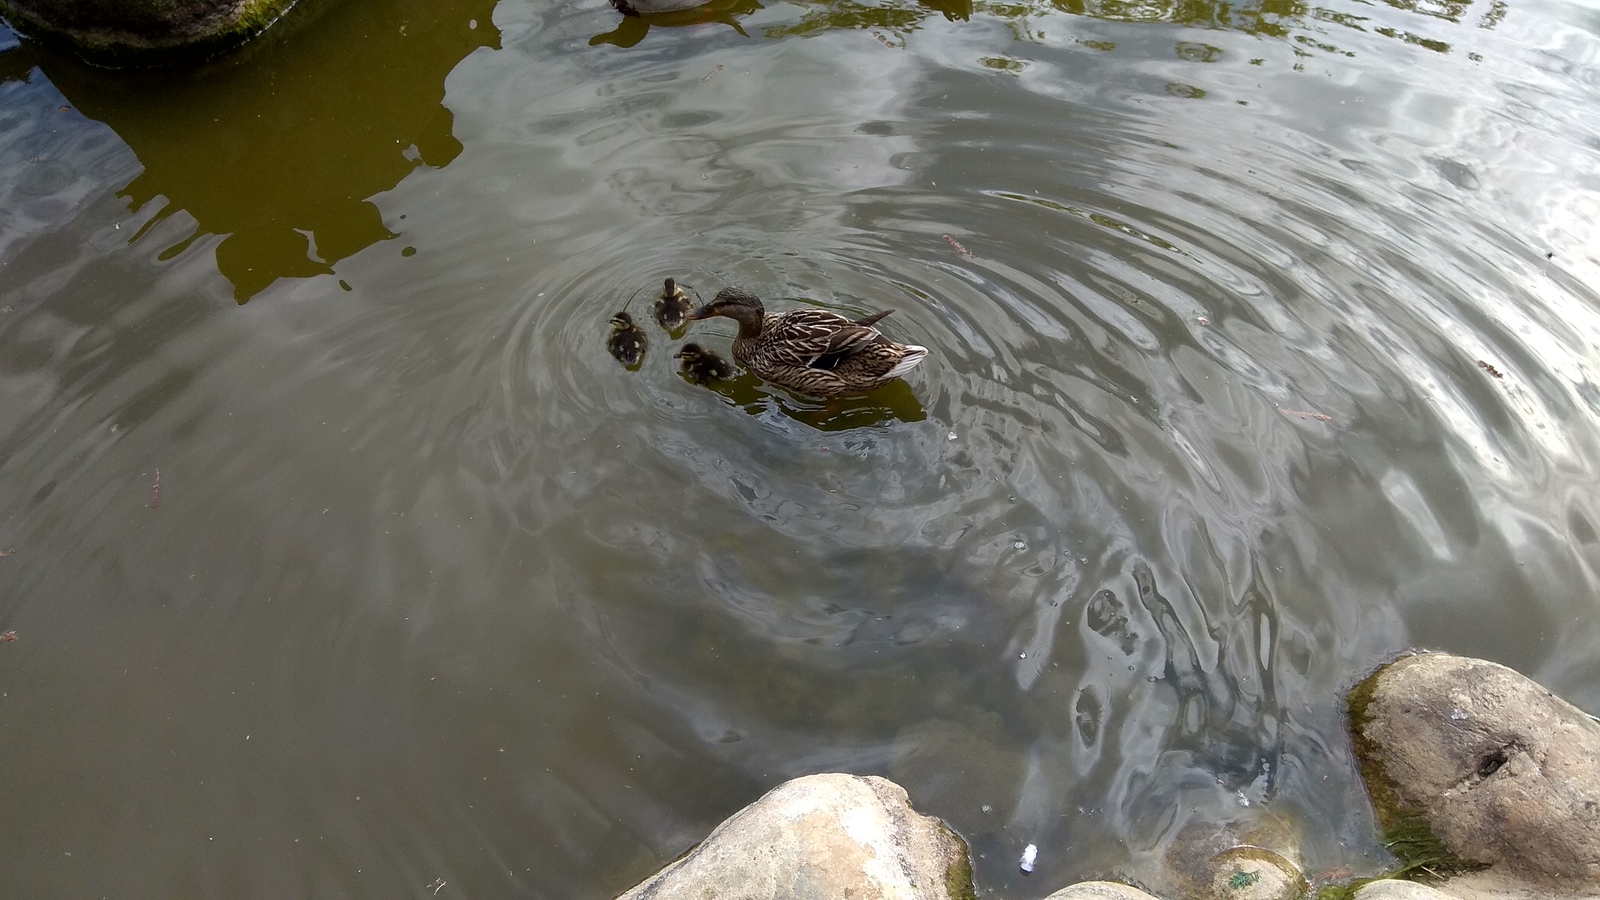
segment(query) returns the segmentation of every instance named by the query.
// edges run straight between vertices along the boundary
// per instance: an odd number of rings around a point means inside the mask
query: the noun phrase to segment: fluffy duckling
[[[804,394],[827,399],[870,391],[909,372],[929,354],[927,348],[895,342],[882,335],[875,325],[892,310],[853,320],[821,309],[804,308],[768,314],[758,296],[735,286],[720,291],[712,302],[688,314],[690,321],[722,316],[734,319],[740,326],[732,345],[733,357],[747,369],[768,381]]]
[[[648,341],[645,331],[635,323],[630,315],[625,312],[618,312],[611,317],[610,322],[612,330],[606,343],[609,353],[627,368],[634,369],[639,368],[648,345]]]
[[[693,384],[706,384],[731,379],[735,373],[731,364],[714,352],[706,350],[695,343],[689,343],[684,345],[673,358],[682,360],[680,370]]]
[[[693,305],[689,296],[672,278],[666,278],[663,292],[657,297],[654,307],[654,316],[663,329],[672,331],[682,326]]]

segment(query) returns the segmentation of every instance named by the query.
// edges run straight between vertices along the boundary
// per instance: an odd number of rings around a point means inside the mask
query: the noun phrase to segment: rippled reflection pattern
[[[1380,660],[1414,644],[1488,657],[1520,668],[1589,709],[1600,708],[1596,457],[1600,35],[1588,13],[1562,2],[1254,4],[737,3],[629,20],[601,5],[457,4],[432,12],[354,0],[243,62],[233,75],[134,102],[84,91],[72,69],[12,40],[0,57],[0,549],[0,627],[19,639],[0,646],[0,863],[19,896],[424,895],[610,897],[682,852],[717,822],[786,777],[831,770],[889,774],[971,841],[980,888],[1007,896],[1045,893],[1068,879],[1121,873],[1161,889],[1177,833],[1283,817],[1300,829],[1313,876],[1370,871],[1384,864],[1343,737],[1340,692]],[[845,403],[812,403],[744,376],[709,387],[680,378],[672,354],[688,339],[727,356],[731,322],[663,333],[634,302],[651,344],[637,372],[606,354],[607,318],[669,276],[701,292],[740,282],[780,308],[895,309],[885,332],[933,351],[905,383]],[[1015,860],[1037,844],[1037,873],[1025,883]],[[370,41],[323,25],[364,22]],[[248,162],[234,186],[222,150]]]

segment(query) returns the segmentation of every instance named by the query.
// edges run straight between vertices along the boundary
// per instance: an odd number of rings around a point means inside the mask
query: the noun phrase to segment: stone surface
[[[810,900],[814,898],[850,898],[854,900],[969,900],[973,895],[970,863],[965,843],[936,818],[916,813],[903,789],[885,778],[823,773],[788,781],[719,825],[704,842],[622,896],[619,900],[709,900],[732,897],[741,900]]]
[[[1421,654],[1385,666],[1351,692],[1352,736],[1378,816],[1386,831],[1419,819],[1446,850],[1463,861],[1490,866],[1489,871],[1461,882],[1539,885],[1547,896],[1588,896],[1600,889],[1600,723],[1522,675],[1495,663],[1441,654]],[[1451,882],[1445,890],[1459,895]]]
[[[1045,900],[1157,900],[1153,896],[1143,891],[1120,883],[1095,881],[1074,884],[1049,895]]]
[[[1212,875],[1206,896],[1210,900],[1296,900],[1306,893],[1308,885],[1296,866],[1283,856],[1273,851],[1251,846],[1239,846],[1219,853],[1210,860]]]
[[[1413,882],[1396,880],[1379,880],[1363,886],[1354,893],[1353,900],[1455,900],[1455,898],[1435,888]]]
[[[1300,844],[1298,828],[1289,819],[1270,813],[1251,813],[1228,823],[1195,822],[1181,829],[1164,855],[1165,872],[1156,889],[1168,890],[1175,896],[1197,900],[1293,900],[1304,895],[1308,886],[1300,868]]]
[[[207,54],[240,43],[264,29],[292,6],[295,0],[0,0],[0,14],[25,35],[67,46],[93,62],[110,65],[165,64]]]

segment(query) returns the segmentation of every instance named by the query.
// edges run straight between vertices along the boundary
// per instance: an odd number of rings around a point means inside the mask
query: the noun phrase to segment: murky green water
[[[652,871],[779,780],[823,770],[889,774],[972,841],[981,891],[1020,899],[1108,870],[1148,879],[1178,829],[1273,811],[1300,819],[1313,872],[1363,871],[1382,863],[1342,734],[1339,692],[1381,659],[1416,644],[1516,665],[1592,711],[1600,707],[1600,501],[1600,11],[1564,1],[963,4],[731,3],[655,20],[624,20],[599,3],[351,0],[316,13],[202,77],[109,77],[0,37],[0,549],[0,724],[0,867],[9,897],[608,897]],[[903,389],[828,409],[745,383],[719,394],[679,380],[659,329],[641,372],[627,373],[603,351],[608,314],[665,276],[864,311],[895,307],[888,333],[934,351]],[[1040,845],[1039,873],[1024,880],[1014,863],[1026,842]],[[731,322],[691,330],[724,351]]]

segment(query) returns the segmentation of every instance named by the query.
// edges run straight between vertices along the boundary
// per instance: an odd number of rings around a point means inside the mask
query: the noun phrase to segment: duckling
[[[715,353],[707,350],[694,343],[689,343],[684,345],[674,358],[682,360],[680,372],[694,384],[703,384],[728,380],[734,376],[734,369],[727,361]]]
[[[655,302],[654,313],[656,319],[663,329],[672,331],[682,326],[693,305],[687,293],[671,278],[666,278],[664,289]]]
[[[611,317],[610,322],[612,330],[606,343],[609,353],[627,368],[634,369],[639,368],[648,345],[648,341],[645,331],[636,324],[627,312],[618,312]]]
[[[700,320],[716,316],[732,317],[740,326],[732,345],[733,357],[743,366],[768,381],[801,393],[826,399],[873,390],[914,369],[928,354],[927,348],[890,341],[874,326],[892,310],[853,320],[821,309],[807,308],[767,314],[759,297],[741,288],[729,286],[718,293],[711,303],[689,313],[687,319]]]

